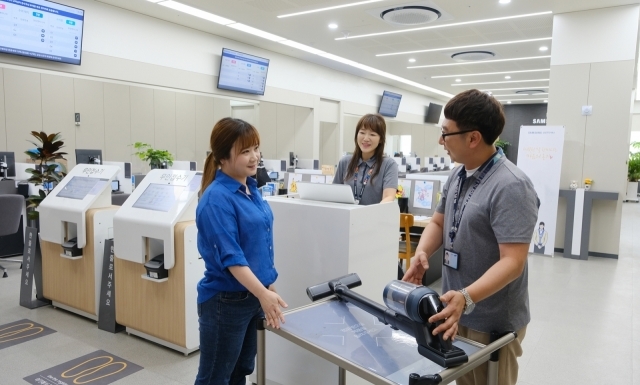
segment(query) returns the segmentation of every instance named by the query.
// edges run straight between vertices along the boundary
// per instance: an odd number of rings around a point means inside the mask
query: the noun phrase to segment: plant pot
[[[630,180],[627,184],[627,189],[626,194],[625,201],[637,202],[639,201],[638,196],[638,182],[630,182]]]

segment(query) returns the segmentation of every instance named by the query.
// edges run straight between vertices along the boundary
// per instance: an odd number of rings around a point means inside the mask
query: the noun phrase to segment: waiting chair
[[[2,194],[0,197],[0,219],[0,236],[4,236],[14,234],[19,230],[20,222],[22,211],[25,205],[25,200],[22,195],[14,194]],[[0,268],[3,272],[3,278],[9,277],[5,269],[1,264]],[[22,261],[5,259],[1,262],[7,262],[22,263]]]
[[[401,213],[400,216],[401,236],[402,238],[399,243],[399,250],[398,254],[399,262],[399,269],[398,271],[399,279],[401,279],[402,271],[401,266],[402,260],[406,261],[405,266],[407,271],[410,267],[410,259],[414,256],[415,252],[418,242],[412,242],[411,237],[410,229],[414,223],[414,216],[411,214],[407,214]]]

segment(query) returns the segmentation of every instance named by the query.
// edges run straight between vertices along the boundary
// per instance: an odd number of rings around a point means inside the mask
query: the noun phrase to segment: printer
[[[168,270],[164,268],[164,253],[160,254],[144,264],[145,268],[147,272],[147,277],[154,279],[161,279],[168,278]]]

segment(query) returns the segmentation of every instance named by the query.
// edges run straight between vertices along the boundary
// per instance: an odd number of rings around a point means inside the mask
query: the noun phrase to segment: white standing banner
[[[520,132],[517,165],[531,180],[540,200],[539,212],[529,252],[553,256],[554,251],[560,183],[564,138],[564,126],[521,126]]]

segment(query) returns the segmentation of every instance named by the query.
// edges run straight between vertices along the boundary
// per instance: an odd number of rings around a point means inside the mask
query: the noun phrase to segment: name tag
[[[453,269],[458,270],[460,254],[450,250],[446,249],[444,250],[443,261],[443,265]]]

